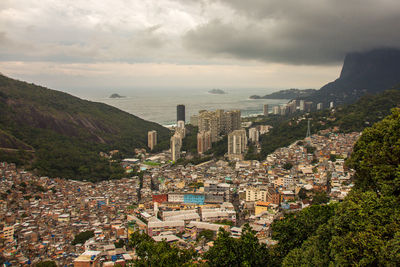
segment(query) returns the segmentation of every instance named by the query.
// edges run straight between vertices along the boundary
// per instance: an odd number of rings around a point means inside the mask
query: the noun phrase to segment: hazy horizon
[[[225,90],[226,94],[210,94],[207,89],[193,90],[178,89],[170,90],[154,90],[125,91],[125,93],[119,92],[125,98],[109,98],[111,93],[106,95],[90,94],[86,91],[77,96],[88,100],[105,103],[137,116],[143,119],[155,122],[164,125],[171,125],[176,123],[176,106],[179,104],[185,104],[186,121],[190,122],[190,116],[197,114],[201,110],[211,110],[222,109],[226,110],[241,109],[243,117],[258,115],[263,113],[263,105],[268,103],[271,111],[273,106],[287,103],[288,100],[282,99],[249,99],[249,95],[256,94],[263,95],[272,92],[261,89],[235,90]]]

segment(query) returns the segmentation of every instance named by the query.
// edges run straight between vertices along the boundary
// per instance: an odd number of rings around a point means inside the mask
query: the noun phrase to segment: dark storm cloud
[[[211,2],[216,2],[230,8],[233,15],[220,17],[201,25],[187,33],[184,37],[184,43],[187,48],[210,56],[220,55],[242,59],[252,59],[270,62],[279,62],[293,64],[334,64],[341,61],[346,53],[354,51],[360,51],[382,47],[400,47],[400,34],[398,30],[400,23],[400,1],[385,0],[381,1],[371,0],[350,0],[344,1],[322,0],[288,0],[284,1],[266,0],[251,0],[247,1],[235,0],[220,0]]]

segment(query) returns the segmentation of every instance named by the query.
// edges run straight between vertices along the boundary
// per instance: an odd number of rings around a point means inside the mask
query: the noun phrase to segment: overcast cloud
[[[268,62],[281,62],[291,64],[329,64],[341,62],[346,53],[354,51],[361,51],[383,47],[400,47],[400,35],[398,29],[400,22],[400,2],[396,0],[347,0],[343,1],[325,0],[287,0],[283,1],[269,0],[219,0],[219,2],[231,8],[235,16],[217,18],[197,27],[186,34],[185,41],[186,47],[206,54],[229,55],[239,58],[261,60]]]
[[[400,2],[396,0],[230,0],[117,0],[110,1],[84,0],[68,1],[64,0],[0,0],[0,72],[19,78],[31,79],[36,82],[51,81],[50,85],[58,88],[94,86],[106,72],[110,81],[119,81],[132,76],[132,71],[147,70],[141,76],[124,84],[120,82],[120,86],[143,86],[148,78],[148,86],[183,86],[185,82],[197,77],[196,84],[188,84],[187,87],[210,86],[214,84],[225,87],[249,84],[255,87],[273,87],[280,83],[281,87],[318,87],[336,77],[345,53],[353,51],[361,51],[381,47],[400,47],[400,35],[397,28],[400,23]],[[307,70],[314,70],[314,75],[307,74]],[[158,72],[168,66],[168,71]],[[220,78],[216,72],[224,73]],[[117,73],[109,68],[119,69]],[[282,72],[288,76],[282,78]]]

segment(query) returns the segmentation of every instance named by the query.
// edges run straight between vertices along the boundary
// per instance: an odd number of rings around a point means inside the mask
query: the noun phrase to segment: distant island
[[[125,96],[122,96],[116,93],[114,93],[108,98],[125,98]]]
[[[293,99],[306,97],[312,94],[316,91],[318,90],[314,89],[285,89],[287,90],[282,90],[266,95],[263,96],[255,95],[250,96],[250,99]]]
[[[208,92],[208,93],[213,94],[226,94],[226,92],[221,89],[213,89],[209,91]]]

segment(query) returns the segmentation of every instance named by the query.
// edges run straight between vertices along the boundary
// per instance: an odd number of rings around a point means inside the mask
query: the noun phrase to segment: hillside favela
[[[76,267],[179,266],[400,266],[400,35],[397,27],[400,23],[400,1],[349,0],[345,2],[300,0],[278,1],[243,1],[115,0],[111,2],[46,0],[42,1],[6,1],[0,4],[0,266]]]

